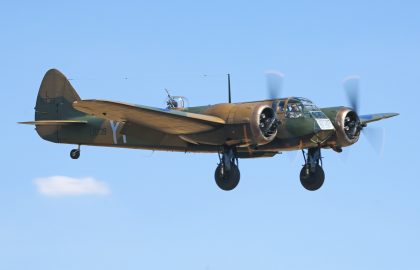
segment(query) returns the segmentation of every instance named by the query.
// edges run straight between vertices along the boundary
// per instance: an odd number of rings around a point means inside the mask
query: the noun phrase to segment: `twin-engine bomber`
[[[305,189],[313,191],[318,189],[323,185],[325,176],[322,166],[321,149],[330,149],[341,153],[342,148],[355,144],[358,140],[362,130],[372,122],[399,115],[395,113],[386,113],[359,115],[357,110],[358,100],[357,96],[358,82],[356,78],[349,80],[347,85],[351,108],[342,106],[325,108],[319,108],[308,99],[299,97],[279,98],[273,96],[267,100],[251,102],[231,103],[229,77],[229,102],[206,106],[186,107],[184,97],[173,97],[168,92],[167,108],[158,108],[104,100],[82,100],[64,75],[56,69],[51,69],[45,74],[40,87],[35,106],[35,121],[19,123],[35,125],[37,133],[44,139],[51,142],[78,145],[69,154],[72,159],[79,159],[81,145],[106,146],[154,150],[205,153],[218,153],[219,163],[215,171],[216,184],[223,190],[232,190],[238,185],[240,178],[238,158],[272,157],[284,151],[302,150],[304,159],[304,165],[300,172],[300,181]],[[272,84],[271,93],[280,91]]]

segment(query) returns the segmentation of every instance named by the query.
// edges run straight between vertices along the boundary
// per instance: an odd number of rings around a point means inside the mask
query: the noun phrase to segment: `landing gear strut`
[[[240,172],[238,166],[238,159],[236,153],[236,149],[228,147],[224,148],[222,153],[219,153],[220,162],[217,167],[215,173],[215,181],[219,188],[226,191],[232,190],[238,185],[240,178]]]
[[[78,159],[80,156],[80,146],[79,144],[77,149],[72,149],[70,153],[70,157],[73,159]]]
[[[300,180],[303,187],[308,190],[313,191],[317,190],[323,185],[325,177],[324,171],[322,167],[321,151],[319,147],[315,148],[309,148],[307,154],[302,150],[303,156],[304,156],[305,164],[302,169],[300,173]]]

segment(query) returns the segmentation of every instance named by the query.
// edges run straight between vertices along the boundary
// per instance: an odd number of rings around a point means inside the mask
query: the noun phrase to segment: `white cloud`
[[[38,178],[33,181],[37,187],[39,193],[46,196],[67,196],[90,195],[106,195],[111,192],[106,184],[91,177],[78,178],[74,178],[65,176],[52,176],[50,177]]]

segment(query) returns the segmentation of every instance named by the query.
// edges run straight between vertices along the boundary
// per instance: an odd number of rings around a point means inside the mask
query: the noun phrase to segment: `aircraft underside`
[[[223,190],[232,190],[238,185],[240,178],[239,164],[238,159],[247,158],[272,157],[284,151],[302,151],[304,155],[304,165],[300,173],[301,184],[307,189],[312,191],[320,188],[324,181],[325,175],[322,167],[321,152],[321,147],[329,147],[325,144],[317,144],[310,140],[314,135],[310,135],[305,138],[282,140],[276,140],[269,144],[262,147],[255,147],[251,146],[243,147],[231,146],[201,145],[189,144],[186,146],[138,145],[132,145],[128,143],[122,144],[86,144],[96,146],[114,147],[160,151],[167,151],[191,153],[209,153],[218,154],[219,163],[215,171],[215,176],[216,184]],[[81,153],[80,144],[77,149],[72,149],[69,156],[73,159],[78,159]]]

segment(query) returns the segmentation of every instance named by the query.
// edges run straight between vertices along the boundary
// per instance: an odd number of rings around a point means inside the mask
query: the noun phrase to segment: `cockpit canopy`
[[[279,111],[285,113],[285,118],[301,118],[305,117],[310,118],[310,117],[317,118],[326,118],[325,114],[311,101],[305,98],[294,97],[279,101]]]

